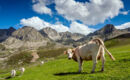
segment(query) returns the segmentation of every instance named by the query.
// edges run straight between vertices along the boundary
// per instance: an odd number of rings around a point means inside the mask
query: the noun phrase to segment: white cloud
[[[26,19],[24,18],[20,20],[20,24],[24,25],[25,26],[29,26],[33,27],[38,30],[48,27],[50,27],[54,29],[59,32],[64,32],[69,30],[70,29],[66,26],[65,26],[62,24],[61,23],[51,24],[43,20],[38,17],[33,17]]]
[[[20,24],[24,25],[25,26],[30,26],[35,28],[39,30],[46,27],[50,26],[50,24],[42,20],[38,17],[33,17],[26,19],[24,18],[20,20]]]
[[[58,32],[64,32],[68,31],[74,33],[79,33],[87,35],[88,34],[96,30],[92,28],[90,28],[87,26],[83,24],[79,23],[75,21],[74,21],[70,24],[70,28],[66,26],[65,27],[62,23],[58,22],[54,24],[51,24],[43,20],[38,17],[32,17],[27,19],[24,18],[20,20],[20,24],[24,26],[29,26],[33,27],[38,30],[48,27],[50,27],[54,29]]]
[[[58,13],[64,16],[66,19],[74,21],[72,20],[79,20],[85,24],[91,25],[95,25],[99,23],[103,23],[106,20],[110,18],[112,18],[118,15],[120,11],[120,9],[124,8],[123,2],[120,0],[90,0],[90,2],[80,3],[82,2],[77,2],[74,0],[55,0],[56,7],[55,5],[55,7]]]
[[[69,31],[69,28],[68,27],[63,25],[64,24],[54,24],[56,25],[51,25],[51,28],[55,29],[57,32],[64,32]]]
[[[46,6],[50,4],[51,1],[52,2],[51,0],[32,0],[33,4],[34,3],[32,7],[35,12],[42,14],[47,14],[51,15],[52,13],[51,9]],[[49,2],[49,1],[50,1],[50,2]]]
[[[120,11],[120,14],[127,15],[129,12],[130,11]]]
[[[130,22],[128,22],[117,26],[114,26],[118,29],[121,29],[130,28]]]
[[[88,34],[95,31],[95,29],[91,28],[90,28],[87,26],[83,24],[81,24],[77,22],[75,22],[75,21],[71,23],[70,28],[70,32],[75,33],[79,33],[87,35]]]

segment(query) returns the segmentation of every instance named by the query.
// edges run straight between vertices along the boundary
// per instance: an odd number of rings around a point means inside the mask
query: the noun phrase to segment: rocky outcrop
[[[77,33],[66,32],[62,32],[60,33],[59,33],[61,37],[61,39],[57,41],[57,42],[61,43],[65,45],[72,45],[79,39],[83,38],[84,36],[84,35]]]
[[[40,30],[40,32],[43,36],[48,38],[54,41],[56,41],[60,39],[61,39],[61,37],[57,31],[49,27],[45,28],[44,28]]]
[[[84,37],[84,35],[77,33],[65,32],[61,32],[59,33],[55,30],[49,27],[45,28],[43,28],[43,29],[39,31],[43,36],[48,38],[55,42],[56,42],[66,45],[64,44],[68,45],[83,37]]]
[[[76,41],[77,40],[83,37],[84,37],[84,35],[77,33],[65,32],[61,32],[60,35],[62,40],[64,40],[71,39]]]
[[[18,31],[16,31],[12,33],[12,37],[16,37],[14,38],[24,41],[30,41],[34,42],[37,41],[35,42],[44,40],[44,38],[37,30],[32,27],[31,27],[26,26],[22,28],[17,30]]]
[[[11,34],[17,29],[15,29],[12,27],[8,28],[10,29],[0,29],[0,42],[4,41],[5,40],[10,36],[11,36]]]

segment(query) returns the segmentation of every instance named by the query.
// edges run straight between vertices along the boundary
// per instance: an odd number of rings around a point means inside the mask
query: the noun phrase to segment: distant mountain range
[[[52,40],[57,42],[60,41],[60,42],[70,40],[75,40],[75,41],[83,37],[84,37],[84,35],[77,33],[63,32],[58,33],[57,31],[49,27],[45,28],[44,28],[39,31],[43,36],[48,38]]]
[[[114,25],[110,24],[105,25],[103,28],[102,28],[94,32],[87,35],[86,36],[78,33],[62,32],[59,33],[55,30],[49,27],[45,28],[44,28],[40,30],[39,31],[33,28],[34,27],[25,26],[17,30],[12,27],[11,27],[8,29],[0,29],[0,42],[4,45],[5,45],[6,48],[22,48],[20,47],[29,48],[37,48],[41,46],[46,46],[49,42],[49,44],[54,43],[59,45],[60,47],[60,45],[64,46],[62,45],[76,46],[80,44],[80,43],[84,43],[91,39],[93,36],[97,36],[103,39],[103,40],[107,40],[121,35],[124,34],[130,33],[130,28],[120,30],[115,28]]]
[[[65,43],[69,41],[70,42],[75,41],[83,37],[84,35],[76,33],[64,32],[59,33],[55,30],[49,27],[39,30],[39,31],[32,27],[26,26],[25,26],[21,28],[17,30],[16,30],[12,27],[8,29],[1,29],[0,32],[1,33],[0,36],[0,40],[2,44],[6,46],[6,48],[12,48],[10,49],[17,48],[37,48],[43,46],[45,46],[52,43],[60,46],[65,44]],[[60,44],[62,45],[59,45]]]
[[[104,40],[112,39],[113,38],[123,34],[130,33],[130,28],[122,29],[117,29],[113,26],[115,25],[109,24],[106,25],[102,28],[92,33],[91,33],[84,37],[78,40],[78,42],[82,42],[90,40],[93,36],[97,36],[103,39]]]

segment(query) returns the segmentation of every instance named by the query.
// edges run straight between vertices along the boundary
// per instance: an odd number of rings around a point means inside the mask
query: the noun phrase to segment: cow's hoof
[[[81,73],[81,71],[78,71],[78,73]]]
[[[79,74],[82,72],[77,72]]]
[[[78,73],[81,73],[81,71],[78,71]]]
[[[91,71],[91,73],[94,73],[96,71]]]
[[[104,72],[104,69],[101,69],[101,72]]]

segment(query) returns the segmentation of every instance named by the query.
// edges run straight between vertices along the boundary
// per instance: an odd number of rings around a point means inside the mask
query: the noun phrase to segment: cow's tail
[[[106,51],[112,60],[114,61],[115,59],[112,55],[106,48],[107,47],[103,46]]]
[[[105,50],[113,61],[116,59],[112,56],[112,55],[107,49],[104,44],[104,43],[101,39],[97,39],[99,43]]]

